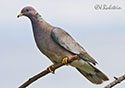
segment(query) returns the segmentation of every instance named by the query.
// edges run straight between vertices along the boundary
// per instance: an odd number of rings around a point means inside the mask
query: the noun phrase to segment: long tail
[[[83,64],[85,65],[85,69],[77,68],[76,69],[90,81],[95,84],[100,84],[104,82],[105,81],[109,80],[107,76],[102,72],[92,65],[88,63],[89,64]],[[87,71],[87,69],[88,69],[88,70]]]

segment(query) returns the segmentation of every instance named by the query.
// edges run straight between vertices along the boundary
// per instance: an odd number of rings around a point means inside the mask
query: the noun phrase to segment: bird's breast
[[[40,51],[45,55],[53,62],[61,62],[62,58],[64,58],[66,56],[71,56],[72,54],[63,48],[54,41],[53,40],[50,35],[51,31],[51,28],[53,27],[47,27],[47,24],[43,23],[40,24],[34,25],[33,26],[33,31],[36,44]]]
[[[49,36],[49,34],[44,33],[40,33],[42,34],[38,36],[39,35],[35,36],[35,39],[37,46],[41,52],[45,55],[53,62],[61,62],[61,59],[64,58],[64,57],[69,55],[71,53],[68,52],[63,48],[56,43],[52,40],[51,36]]]

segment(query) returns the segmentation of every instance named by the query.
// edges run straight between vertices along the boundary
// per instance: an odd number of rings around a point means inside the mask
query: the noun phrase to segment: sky
[[[64,0],[20,0],[1,0],[0,7],[1,14],[0,15],[0,88],[17,88],[23,83],[31,77],[42,71],[52,64],[48,58],[42,54],[36,46],[33,35],[32,30],[31,23],[29,19],[25,17],[17,18],[17,16],[20,12],[23,7],[27,6],[31,6],[35,8],[42,16],[47,22],[54,26],[57,26],[62,28],[70,34],[80,45],[84,47],[89,54],[95,58],[98,63],[100,63],[96,66],[108,76],[110,80],[100,85],[95,85],[91,83],[84,77],[74,68],[70,66],[65,66],[60,68],[56,70],[56,74],[49,74],[42,78],[38,80],[26,88],[43,88],[41,87],[50,88],[59,88],[57,87],[64,88],[102,88],[114,80],[114,76],[118,77],[125,74],[125,53],[124,55],[125,49],[125,2],[122,0]],[[116,5],[121,7],[121,10],[95,10],[94,6],[98,5],[96,4]],[[125,88],[125,81],[122,82],[113,88]]]

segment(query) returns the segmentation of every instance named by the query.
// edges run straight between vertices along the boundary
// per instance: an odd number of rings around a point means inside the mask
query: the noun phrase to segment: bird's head
[[[33,7],[27,6],[28,7],[24,7],[21,12],[17,17],[23,16],[32,17],[30,16],[34,16],[38,13],[37,12]]]

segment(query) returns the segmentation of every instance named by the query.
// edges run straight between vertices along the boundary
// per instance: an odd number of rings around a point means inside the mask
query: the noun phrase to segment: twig
[[[113,87],[124,80],[125,80],[125,73],[124,75],[118,78],[117,77],[113,77],[115,78],[115,80],[103,88],[112,88]]]
[[[32,83],[38,79],[48,74],[49,73],[51,72],[47,69],[34,76],[27,81],[18,88],[25,88]],[[55,65],[54,66],[51,70],[54,71],[58,68],[66,64],[62,63],[59,63]],[[68,59],[68,63],[72,63],[73,61],[78,59],[78,56],[77,55],[73,56],[73,57]]]

